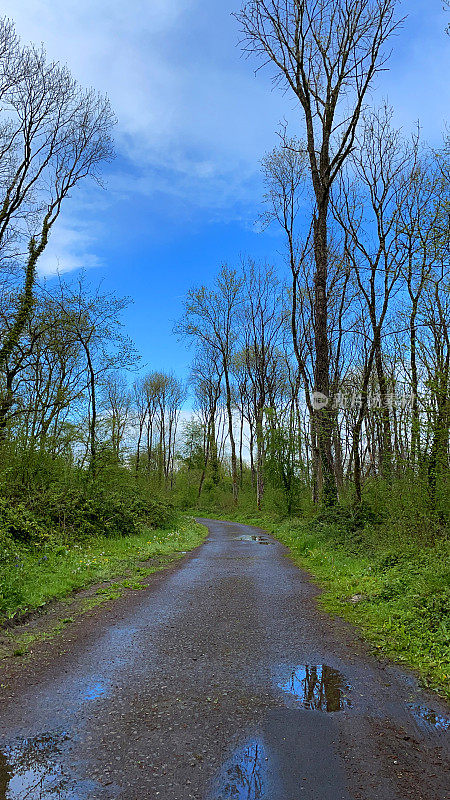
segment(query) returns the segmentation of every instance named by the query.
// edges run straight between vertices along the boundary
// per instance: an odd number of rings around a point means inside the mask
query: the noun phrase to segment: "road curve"
[[[153,578],[149,587],[82,616],[54,641],[37,646],[30,661],[19,667],[4,663],[0,715],[0,800],[35,800],[52,797],[61,800],[358,800],[443,800],[449,797],[445,759],[450,729],[448,712],[436,698],[419,689],[413,677],[373,658],[350,626],[319,611],[315,599],[319,590],[285,557],[286,549],[261,531],[233,523],[200,520],[211,532],[204,545],[174,568]]]

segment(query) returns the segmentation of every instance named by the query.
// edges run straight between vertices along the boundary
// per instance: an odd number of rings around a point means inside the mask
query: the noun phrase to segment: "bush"
[[[160,528],[176,523],[176,513],[174,508],[168,501],[142,496],[136,488],[134,492],[109,493],[93,486],[78,487],[65,487],[60,485],[29,495],[23,502],[15,498],[0,498],[0,538],[6,554],[17,545],[36,547],[58,540],[66,542],[81,541],[100,536],[130,536],[138,534],[142,527]]]
[[[45,527],[25,505],[24,503],[11,504],[7,499],[0,498],[0,540],[6,547],[8,542],[18,542],[24,544],[41,543],[45,540],[47,532]]]
[[[163,528],[168,527],[176,523],[178,516],[177,511],[172,503],[166,500],[156,498],[150,499],[137,498],[133,501],[135,512],[138,516],[140,522],[152,528]]]
[[[383,515],[379,510],[375,511],[367,502],[357,506],[339,506],[329,509],[324,509],[315,516],[314,523],[325,523],[338,528],[339,530],[354,533],[362,529],[369,524],[381,524],[383,520]]]

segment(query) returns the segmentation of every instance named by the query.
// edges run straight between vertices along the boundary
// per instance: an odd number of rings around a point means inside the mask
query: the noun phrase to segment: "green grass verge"
[[[381,536],[378,542],[374,531],[369,529],[351,537],[328,523],[292,521],[278,524],[271,523],[267,525],[278,539],[288,547],[295,562],[309,571],[324,589],[319,602],[326,611],[336,614],[356,625],[378,652],[416,670],[423,683],[450,699],[450,600],[449,541],[444,539],[428,545],[406,540],[393,529],[389,539]]]
[[[348,525],[348,519],[333,521],[322,519],[276,521],[272,518],[235,512],[230,519],[266,529],[287,546],[295,563],[308,571],[324,591],[318,601],[324,610],[337,615],[354,624],[378,653],[414,669],[423,683],[450,700],[450,544],[447,537],[436,538],[428,531],[410,530],[404,523],[391,521],[365,523],[361,527]],[[225,518],[219,511],[217,518]]]
[[[206,535],[206,530],[192,520],[185,519],[173,530],[143,530],[142,534],[130,536],[104,537],[68,546],[53,546],[39,551],[23,549],[17,552],[17,557],[0,564],[0,621],[41,608],[51,600],[64,598],[75,590],[120,576],[127,576],[121,586],[117,585],[99,591],[98,596],[92,605],[120,595],[124,588],[141,588],[137,582],[202,543]],[[143,567],[141,563],[156,558],[155,565]]]

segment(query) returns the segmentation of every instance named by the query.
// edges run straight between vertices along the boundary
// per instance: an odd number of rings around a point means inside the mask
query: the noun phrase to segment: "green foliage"
[[[12,617],[16,613],[21,613],[39,608],[51,599],[64,597],[71,592],[93,583],[128,574],[128,585],[134,584],[131,579],[142,578],[201,543],[206,533],[205,529],[188,519],[170,530],[152,530],[143,528],[137,535],[125,536],[98,537],[67,545],[48,542],[39,549],[16,544],[8,559],[0,560],[0,616]],[[156,558],[154,565],[142,566],[147,560]],[[112,597],[115,593],[108,589],[102,596]],[[119,596],[121,592],[116,591],[115,596]]]
[[[325,508],[321,509],[314,519],[312,524],[316,525],[325,524],[333,525],[337,529],[345,533],[354,533],[364,528],[366,524],[380,524],[383,520],[383,515],[380,509],[376,510],[366,503],[353,506],[336,506],[332,508]]]
[[[12,506],[10,501],[0,498],[0,539],[6,547],[8,541],[28,544],[32,543],[39,544],[46,540],[47,532],[45,527],[25,505],[22,501]]]
[[[198,535],[190,529],[177,530],[178,512],[167,498],[158,496],[146,477],[133,475],[129,469],[108,463],[96,481],[86,470],[74,466],[68,457],[57,457],[44,450],[26,450],[20,442],[4,444],[0,450],[0,477],[2,489],[0,500],[0,614],[12,614],[16,611],[39,607],[52,597],[60,597],[73,589],[118,573],[135,558],[146,558],[158,553],[172,554],[178,547],[188,549],[190,541],[197,542]]]
[[[192,420],[184,423],[182,429],[182,442],[178,458],[180,465],[188,471],[195,471],[200,475],[205,463],[204,441],[205,437],[204,425],[198,422]]]
[[[432,534],[418,531],[412,534],[411,521],[396,523],[391,519],[384,520],[367,507],[361,511],[359,520],[350,509],[337,508],[320,514],[315,518],[307,520],[291,520],[280,523],[266,522],[278,538],[289,547],[294,560],[309,570],[325,589],[321,602],[326,610],[336,613],[358,625],[377,650],[416,669],[427,684],[450,696],[450,576],[449,561],[450,549],[448,538],[434,526]]]
[[[290,427],[280,425],[269,424],[266,431],[265,442],[266,455],[265,460],[265,469],[269,486],[273,489],[272,498],[277,510],[288,515],[292,515],[298,507],[300,493],[303,487],[301,467],[298,456],[296,439]],[[274,416],[268,408],[267,413],[270,421]]]
[[[87,540],[92,537],[101,536],[109,537],[118,535],[129,536],[138,534],[143,524],[150,528],[163,527],[176,522],[175,508],[167,501],[137,495],[119,494],[110,494],[98,488],[89,486],[82,488],[57,486],[41,493],[28,496],[27,502],[12,502],[12,499],[0,499],[0,536],[2,540],[37,547],[41,547],[45,542],[60,540],[66,542]]]
[[[130,471],[120,466],[111,466],[102,473],[97,481],[93,481],[85,470],[70,465],[65,458],[50,457],[49,453],[32,451],[28,453],[20,447],[14,448],[2,449],[0,467],[3,495],[0,499],[0,536],[2,540],[37,547],[49,541],[61,541],[68,543],[100,536],[130,536],[138,534],[142,526],[159,528],[176,523],[177,515],[174,506],[166,498],[157,496],[151,486],[144,480],[137,481]]]

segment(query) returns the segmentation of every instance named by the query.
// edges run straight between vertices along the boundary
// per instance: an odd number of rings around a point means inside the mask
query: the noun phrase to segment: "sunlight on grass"
[[[325,590],[318,602],[325,610],[337,614],[356,625],[379,653],[393,658],[418,671],[424,683],[450,698],[449,603],[450,599],[449,560],[450,548],[448,540],[444,539],[427,546],[416,541],[405,541],[402,531],[393,531],[377,542],[380,530],[372,537],[370,529],[361,532],[360,537],[352,541],[330,525],[320,525],[299,521],[267,525],[288,548],[294,561],[308,570]]]
[[[199,545],[206,536],[206,529],[190,520],[179,524],[175,530],[145,530],[138,536],[101,538],[68,547],[63,546],[39,552],[23,549],[14,561],[0,565],[0,612],[3,617],[10,617],[16,614],[40,608],[51,599],[61,598],[78,589],[122,575],[127,577],[122,586],[108,587],[106,593],[109,599],[114,595],[119,596],[125,588],[137,588],[136,580],[164,567],[173,560]],[[153,558],[157,560],[154,565],[143,567],[143,563]]]

